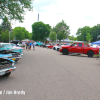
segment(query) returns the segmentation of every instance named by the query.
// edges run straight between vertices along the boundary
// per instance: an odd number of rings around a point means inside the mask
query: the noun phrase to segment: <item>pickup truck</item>
[[[12,54],[0,54],[0,76],[9,76],[13,70],[14,72],[16,68],[15,65],[15,61],[14,61],[10,59],[7,58],[12,57]]]
[[[93,57],[94,54],[99,54],[99,48],[98,47],[94,48],[89,46],[88,44],[84,43],[73,43],[70,45],[65,45],[64,47],[64,45],[60,47],[59,51],[63,53],[63,55],[68,55],[70,53],[83,54],[89,55],[87,56],[89,57]]]

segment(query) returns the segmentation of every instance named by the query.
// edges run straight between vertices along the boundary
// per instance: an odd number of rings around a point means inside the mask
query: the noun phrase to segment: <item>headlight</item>
[[[12,65],[13,66],[16,64],[13,62]]]

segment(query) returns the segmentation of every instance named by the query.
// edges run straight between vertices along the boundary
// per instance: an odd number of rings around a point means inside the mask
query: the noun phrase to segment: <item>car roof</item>
[[[11,44],[9,43],[0,43],[1,44]]]

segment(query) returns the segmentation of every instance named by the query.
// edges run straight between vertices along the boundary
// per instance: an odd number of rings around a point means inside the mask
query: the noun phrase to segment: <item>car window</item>
[[[82,47],[82,43],[80,43],[79,42],[78,47]]]
[[[74,43],[70,46],[77,46],[77,43]]]

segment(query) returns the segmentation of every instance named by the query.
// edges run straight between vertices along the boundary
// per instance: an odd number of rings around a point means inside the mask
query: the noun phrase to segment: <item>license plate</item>
[[[15,60],[15,58],[11,59],[14,60]]]
[[[3,72],[0,72],[0,75],[4,75],[5,74],[4,70]]]

